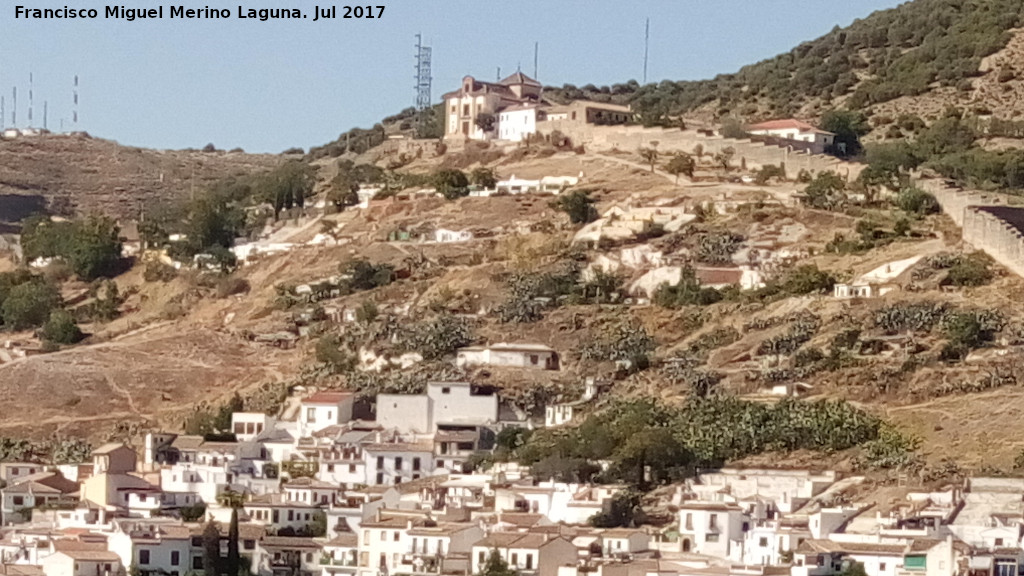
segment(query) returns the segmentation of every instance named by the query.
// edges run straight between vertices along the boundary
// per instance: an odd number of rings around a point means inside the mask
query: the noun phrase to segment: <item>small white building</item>
[[[320,391],[302,400],[300,404],[299,419],[299,437],[306,437],[329,426],[346,423],[352,419],[352,412],[355,395],[349,392],[327,391]]]
[[[465,242],[473,239],[473,233],[468,230],[451,230],[442,228],[440,229],[436,229],[433,233],[433,241],[439,243]]]
[[[512,195],[536,193],[540,192],[541,188],[541,180],[534,180],[520,179],[513,175],[508,179],[496,182],[496,189],[498,193],[510,194]]]
[[[918,255],[913,257],[887,263],[864,274],[849,283],[837,283],[834,287],[834,297],[843,299],[880,297],[901,288],[900,278],[922,259],[924,255]]]
[[[121,566],[120,559],[116,553],[107,550],[93,549],[70,549],[56,552],[42,559],[43,572],[48,576],[117,576]]]
[[[232,431],[239,442],[244,442],[251,441],[264,431],[273,427],[276,421],[275,417],[258,412],[234,412],[232,415]]]
[[[693,501],[682,504],[679,511],[680,552],[690,552],[723,559],[737,560],[742,551],[745,527],[749,527],[750,518],[740,506],[734,503]]]
[[[559,370],[560,366],[558,353],[553,349],[545,345],[537,344],[526,344],[499,343],[485,346],[474,346],[462,348],[457,351],[456,364],[461,367],[480,366],[480,365],[551,370]]]
[[[822,153],[835,142],[835,134],[818,128],[807,123],[794,119],[785,119],[769,121],[748,126],[746,130],[749,134],[773,137],[800,142],[812,143],[812,151],[816,153]]]
[[[491,389],[475,386],[467,382],[429,382],[426,393],[417,395],[379,394],[377,398],[377,423],[387,430],[395,429],[401,433],[433,434],[440,428],[453,426],[458,428],[486,426],[496,423],[498,418],[498,396]]]
[[[507,107],[498,114],[498,139],[503,140],[518,142],[537,132],[537,126],[538,116],[544,114],[537,103],[525,103]]]

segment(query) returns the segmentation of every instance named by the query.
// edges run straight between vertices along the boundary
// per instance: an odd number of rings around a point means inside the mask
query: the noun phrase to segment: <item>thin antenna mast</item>
[[[28,127],[31,128],[33,123],[34,90],[33,89],[34,80],[33,79],[33,75],[30,71],[29,86],[29,97],[28,120]]]
[[[533,76],[535,80],[539,77],[538,74],[538,64],[539,46],[539,42],[535,41],[534,62]]]
[[[47,122],[48,118],[48,102],[44,100],[43,107],[43,129],[48,131],[48,126]]]
[[[73,129],[77,129],[78,123],[78,111],[79,97],[78,93],[79,83],[79,78],[77,74],[74,76],[73,95],[73,115],[72,119],[73,125]]]
[[[17,127],[17,122],[16,118],[17,110],[17,88],[15,85],[12,89],[12,127]]]
[[[647,18],[645,26],[645,40],[644,51],[643,74],[643,84],[647,84],[648,59],[649,51],[649,28],[650,20],[651,19]]]

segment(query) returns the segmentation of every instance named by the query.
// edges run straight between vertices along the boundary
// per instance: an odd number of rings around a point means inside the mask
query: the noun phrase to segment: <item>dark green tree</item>
[[[445,199],[452,200],[469,195],[469,182],[467,176],[462,171],[455,169],[440,169],[433,174],[432,179],[435,188]]]
[[[477,576],[518,576],[518,572],[510,567],[509,565],[496,550],[492,550]]]
[[[494,169],[485,167],[477,167],[469,174],[469,183],[488,189],[494,188],[497,183],[497,176]]]
[[[15,330],[22,330],[41,326],[50,318],[51,312],[61,306],[62,300],[59,292],[53,284],[40,280],[32,280],[12,287],[3,302],[2,313],[4,325]]]
[[[241,566],[239,546],[239,530],[238,507],[232,507],[228,536],[227,549],[227,554],[225,559],[223,572],[228,576],[239,576]]]
[[[834,142],[832,151],[835,155],[843,157],[850,157],[858,155],[861,150],[860,138],[870,131],[870,126],[861,112],[848,110],[831,110],[823,113],[820,124],[821,129],[835,134]]]
[[[555,200],[550,203],[551,207],[555,209],[560,210],[568,214],[571,223],[576,224],[585,224],[596,220],[598,215],[594,206],[595,200],[590,196],[590,192],[586,190],[576,190],[571,192],[562,194]]]
[[[677,183],[680,174],[685,175],[689,178],[693,178],[696,166],[696,162],[691,155],[683,153],[678,153],[673,156],[666,166],[665,169],[668,173],[674,175]]]
[[[206,523],[202,534],[203,564],[203,571],[206,576],[220,576],[222,573],[220,550],[220,540],[221,536],[218,526],[214,521],[211,520]]]

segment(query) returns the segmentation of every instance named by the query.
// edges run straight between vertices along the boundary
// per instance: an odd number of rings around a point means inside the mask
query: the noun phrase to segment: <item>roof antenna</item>
[[[500,82],[501,78],[501,69],[499,65],[497,68],[496,81],[499,82]]]

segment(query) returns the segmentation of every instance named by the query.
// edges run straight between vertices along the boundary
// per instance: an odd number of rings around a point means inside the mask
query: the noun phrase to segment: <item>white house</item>
[[[21,476],[11,484],[0,490],[0,498],[2,505],[0,516],[4,525],[21,522],[31,521],[32,509],[51,503],[55,503],[78,495],[78,484],[66,479],[58,472],[50,472],[42,471],[37,473],[25,476]]]
[[[43,572],[48,576],[117,576],[122,565],[118,556],[113,552],[101,549],[70,549],[63,551],[58,551],[46,557],[42,561]]]
[[[691,552],[724,559],[738,560],[737,556],[742,552],[744,528],[749,526],[750,519],[742,508],[736,503],[691,501],[680,505],[679,510],[680,552]]]
[[[433,234],[433,241],[439,243],[465,242],[473,239],[473,233],[468,230],[451,230],[442,228],[440,229],[436,229]]]
[[[322,573],[321,557],[323,552],[323,545],[312,538],[269,536],[258,541],[256,550],[253,556],[252,573],[261,576],[273,576],[287,574],[291,574],[299,576],[314,576]]]
[[[346,423],[352,419],[352,411],[355,395],[349,392],[321,391],[301,400],[298,423],[300,437],[306,437],[329,426]]]
[[[746,130],[749,134],[766,136],[801,142],[811,143],[814,153],[823,153],[825,149],[833,144],[835,139],[835,134],[827,131],[822,130],[804,122],[794,119],[784,119],[764,122],[747,126]]]
[[[518,142],[537,132],[537,126],[538,116],[545,114],[537,103],[526,103],[510,106],[502,110],[498,116],[498,139],[503,140]]]
[[[858,277],[849,283],[837,283],[834,287],[834,297],[843,299],[856,298],[868,298],[879,297],[900,289],[899,278],[904,275],[923,258],[922,254],[913,257],[884,264]]]
[[[381,394],[377,396],[377,423],[386,429],[395,429],[403,433],[430,434],[445,426],[466,427],[484,426],[496,423],[498,419],[498,396],[490,389],[474,386],[466,382],[429,382],[425,394],[415,395]]]
[[[524,344],[499,343],[485,346],[474,346],[457,349],[456,365],[462,367],[468,367],[481,365],[549,370],[559,370],[559,357],[557,352],[548,346],[537,344]]]
[[[576,565],[579,553],[572,542],[562,537],[544,533],[502,533],[496,532],[477,542],[472,548],[472,574],[479,574],[491,553],[496,553],[506,561],[510,568],[524,575],[549,576],[557,576],[559,567],[567,564]]]
[[[417,440],[398,437],[388,441],[374,442],[363,446],[367,479],[366,483],[370,485],[387,485],[416,480],[433,472],[435,468],[433,456],[433,444],[428,440]]]
[[[522,194],[538,193],[541,189],[541,180],[530,180],[517,178],[514,174],[508,180],[501,180],[496,183],[496,192],[515,195]]]
[[[107,535],[107,548],[116,555],[123,566],[135,566],[145,573],[150,571],[182,575],[201,567],[201,552],[197,552],[198,566],[193,558],[190,529],[177,520],[156,518],[147,520],[129,519],[118,519],[113,522],[112,529]]]
[[[232,431],[239,442],[251,441],[265,430],[273,427],[276,421],[275,417],[257,412],[234,412],[232,415]]]

